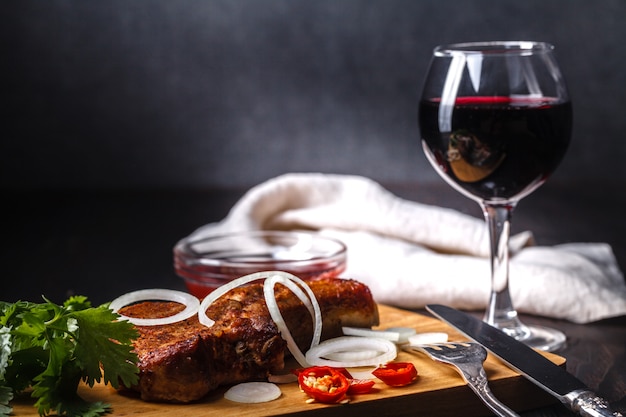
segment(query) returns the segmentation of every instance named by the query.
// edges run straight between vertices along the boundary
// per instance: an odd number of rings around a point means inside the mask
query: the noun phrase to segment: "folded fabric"
[[[420,308],[429,303],[440,303],[464,309],[485,309],[490,289],[488,230],[483,220],[449,209],[403,200],[369,179],[355,176],[306,173],[282,175],[251,188],[235,205],[223,221],[202,226],[191,234],[192,238],[246,230],[315,230],[343,241],[348,247],[347,269],[342,276],[356,279],[367,284],[378,302],[406,308]],[[533,233],[525,232],[511,237],[510,291],[517,311],[581,323],[626,314],[626,287],[623,276],[609,245],[602,243],[577,243],[546,247],[534,246]]]

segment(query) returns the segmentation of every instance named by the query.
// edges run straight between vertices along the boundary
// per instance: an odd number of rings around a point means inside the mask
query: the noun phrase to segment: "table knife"
[[[528,379],[558,399],[566,406],[581,416],[588,417],[623,417],[622,413],[612,411],[608,402],[594,393],[581,381],[528,346],[507,335],[500,330],[475,317],[450,307],[433,304],[425,308],[437,317],[455,328],[466,336],[482,345],[490,352]]]

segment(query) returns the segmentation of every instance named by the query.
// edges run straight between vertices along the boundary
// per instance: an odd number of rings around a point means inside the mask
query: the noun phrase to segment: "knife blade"
[[[528,379],[555,397],[573,411],[584,417],[623,417],[622,413],[611,410],[609,403],[594,393],[581,381],[528,346],[481,320],[458,310],[444,305],[433,304],[425,306],[427,310],[437,317],[455,328],[466,336],[482,345],[495,356]]]

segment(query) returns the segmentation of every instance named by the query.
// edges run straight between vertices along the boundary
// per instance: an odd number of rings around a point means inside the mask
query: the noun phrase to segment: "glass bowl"
[[[197,297],[202,298],[218,287],[234,279],[251,273],[269,270],[278,270],[291,273],[304,280],[323,276],[336,277],[346,269],[347,247],[338,240],[310,232],[278,231],[253,231],[198,238],[185,238],[178,242],[174,249],[174,265],[176,274],[183,279],[189,292]]]

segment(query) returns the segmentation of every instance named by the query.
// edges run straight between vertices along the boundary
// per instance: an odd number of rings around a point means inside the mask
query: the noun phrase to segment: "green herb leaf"
[[[9,413],[12,395],[32,386],[32,397],[36,398],[35,406],[41,416],[54,412],[71,417],[86,416],[98,416],[110,411],[109,405],[101,402],[89,403],[79,397],[77,389],[80,382],[85,381],[90,387],[103,379],[117,389],[120,383],[129,386],[138,382],[137,356],[132,350],[132,342],[139,334],[132,324],[126,321],[118,321],[119,316],[104,305],[94,308],[85,296],[70,297],[61,307],[47,300],[39,304],[20,301],[12,304],[0,301],[0,385],[0,417]]]
[[[4,386],[0,386],[0,417],[8,417],[12,410],[9,404],[13,397],[13,393],[11,388]]]
[[[100,308],[80,311],[73,314],[78,324],[78,336],[76,340],[76,349],[75,354],[78,362],[84,372],[84,376],[89,386],[93,386],[95,382],[100,382],[101,373],[99,365],[104,369],[104,382],[109,383],[116,389],[119,385],[120,379],[126,387],[136,384],[138,380],[137,367],[137,356],[132,350],[131,342],[138,337],[138,333],[134,326],[127,321],[115,321],[119,316],[107,308]]]

